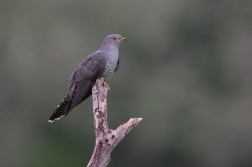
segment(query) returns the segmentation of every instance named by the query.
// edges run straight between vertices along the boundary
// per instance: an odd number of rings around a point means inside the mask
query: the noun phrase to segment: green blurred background
[[[86,166],[91,156],[94,145],[94,137],[91,98],[76,108],[65,118],[51,124],[47,122],[49,117],[65,95],[67,89],[69,77],[79,63],[90,53],[98,49],[106,35],[113,33],[118,33],[130,40],[120,45],[120,68],[116,75],[109,78],[108,82],[111,88],[108,98],[108,116],[110,128],[115,128],[122,122],[132,117],[143,117],[143,121],[132,131],[125,138],[112,153],[110,167],[154,167],[252,167],[252,161],[252,7],[252,1],[246,0],[241,1],[173,0],[118,0],[94,1],[74,0],[25,0],[21,1],[4,0],[0,2],[0,103],[1,107],[0,128],[0,167],[72,167]]]

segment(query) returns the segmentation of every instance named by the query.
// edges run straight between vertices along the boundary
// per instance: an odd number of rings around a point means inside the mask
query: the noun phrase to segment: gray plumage
[[[107,36],[104,40],[102,45],[100,49],[92,53],[83,60],[77,67],[69,79],[69,85],[66,97],[60,103],[50,118],[49,122],[60,119],[60,117],[65,116],[75,107],[88,98],[92,93],[92,87],[95,82],[97,78],[102,77],[106,79],[112,74],[119,68],[119,64],[118,49],[121,42],[127,39],[118,34],[112,34]]]

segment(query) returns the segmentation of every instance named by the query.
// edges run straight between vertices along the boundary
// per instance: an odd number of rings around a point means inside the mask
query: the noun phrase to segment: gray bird
[[[104,40],[102,45],[100,49],[92,53],[88,56],[80,63],[72,74],[69,79],[69,85],[66,97],[63,99],[49,119],[49,123],[59,119],[63,116],[68,114],[72,109],[81,103],[89,97],[92,93],[92,87],[98,78],[102,77],[105,79],[109,77],[109,76],[117,71],[119,67],[118,49],[121,42],[127,39],[118,34],[112,34],[107,36]],[[105,86],[109,89],[109,86],[104,82]]]

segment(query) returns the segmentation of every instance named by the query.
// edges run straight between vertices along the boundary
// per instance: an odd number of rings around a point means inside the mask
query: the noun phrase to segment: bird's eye
[[[113,40],[116,40],[116,37],[114,37]]]

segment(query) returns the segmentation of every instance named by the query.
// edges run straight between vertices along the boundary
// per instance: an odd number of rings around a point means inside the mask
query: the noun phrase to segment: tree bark
[[[115,130],[111,129],[108,127],[107,116],[107,97],[108,91],[107,87],[104,86],[104,80],[103,78],[99,78],[96,82],[92,89],[93,108],[94,130],[96,139],[95,142],[95,147],[91,158],[87,166],[88,167],[106,167],[110,161],[110,155],[113,150],[118,143],[124,138],[126,134],[130,132],[142,119],[143,118],[131,118],[128,122],[124,123],[120,123],[122,124]]]

